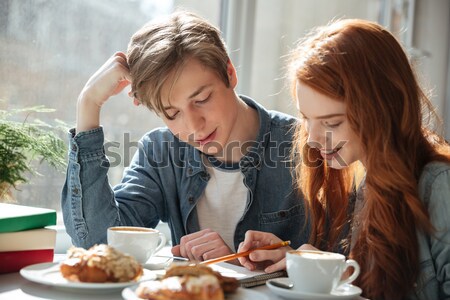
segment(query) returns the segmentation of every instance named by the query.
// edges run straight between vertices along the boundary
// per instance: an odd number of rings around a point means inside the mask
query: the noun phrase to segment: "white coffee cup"
[[[137,261],[143,264],[156,252],[160,250],[166,243],[166,238],[164,234],[155,229],[142,227],[122,226],[108,227],[107,234],[107,240],[109,245],[120,251],[128,254],[136,258]]]
[[[288,276],[293,285],[293,289],[300,292],[323,294],[328,294],[333,290],[343,284],[350,283],[356,279],[361,271],[359,265],[355,260],[349,259],[347,261],[344,255],[337,253],[319,251],[303,250],[294,250],[286,253],[286,263]],[[350,266],[354,268],[352,274],[348,277],[341,280],[342,276]]]

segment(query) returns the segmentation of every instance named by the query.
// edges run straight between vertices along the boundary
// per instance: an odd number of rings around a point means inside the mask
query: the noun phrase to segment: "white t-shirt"
[[[238,164],[226,168],[215,166],[219,162],[217,161],[211,163],[205,163],[208,172],[210,176],[208,183],[204,192],[201,196],[197,204],[197,212],[199,221],[199,225],[201,230],[209,228],[216,232],[221,236],[233,252],[234,250],[234,236],[236,225],[242,217],[246,206],[247,200],[248,190],[244,183],[244,176],[240,170]]]

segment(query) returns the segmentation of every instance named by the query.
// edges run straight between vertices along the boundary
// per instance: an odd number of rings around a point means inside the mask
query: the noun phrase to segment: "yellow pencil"
[[[243,252],[228,255],[208,260],[200,262],[199,264],[203,264],[207,265],[231,260],[241,257],[249,256],[248,255],[252,252],[258,250],[268,250],[275,249],[290,245],[290,241],[285,241],[278,243],[265,246],[253,249]]]

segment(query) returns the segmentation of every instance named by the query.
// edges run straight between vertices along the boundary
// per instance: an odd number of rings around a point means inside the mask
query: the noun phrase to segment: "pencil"
[[[207,265],[231,260],[241,257],[249,256],[248,255],[252,252],[258,250],[268,250],[275,249],[286,246],[290,245],[290,241],[284,241],[279,243],[268,245],[261,247],[249,250],[244,252],[232,254],[216,258],[203,261],[198,264],[203,264]]]

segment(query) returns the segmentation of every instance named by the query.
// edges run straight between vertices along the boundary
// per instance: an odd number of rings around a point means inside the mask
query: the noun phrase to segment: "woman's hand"
[[[127,62],[126,55],[122,52],[117,52],[104,63],[89,79],[79,96],[77,106],[77,133],[99,127],[100,121],[100,110],[102,106],[110,97],[119,93],[127,86],[130,84],[131,80],[130,74]]]
[[[267,273],[271,273],[276,271],[286,269],[286,263],[285,258],[287,250],[288,251],[293,249],[287,246],[271,250],[260,250],[254,251],[247,257],[243,257],[239,258],[240,264],[250,270],[263,269]],[[278,237],[271,233],[250,230],[246,232],[244,241],[240,245],[237,252],[244,252],[256,248],[264,246],[282,242]]]

